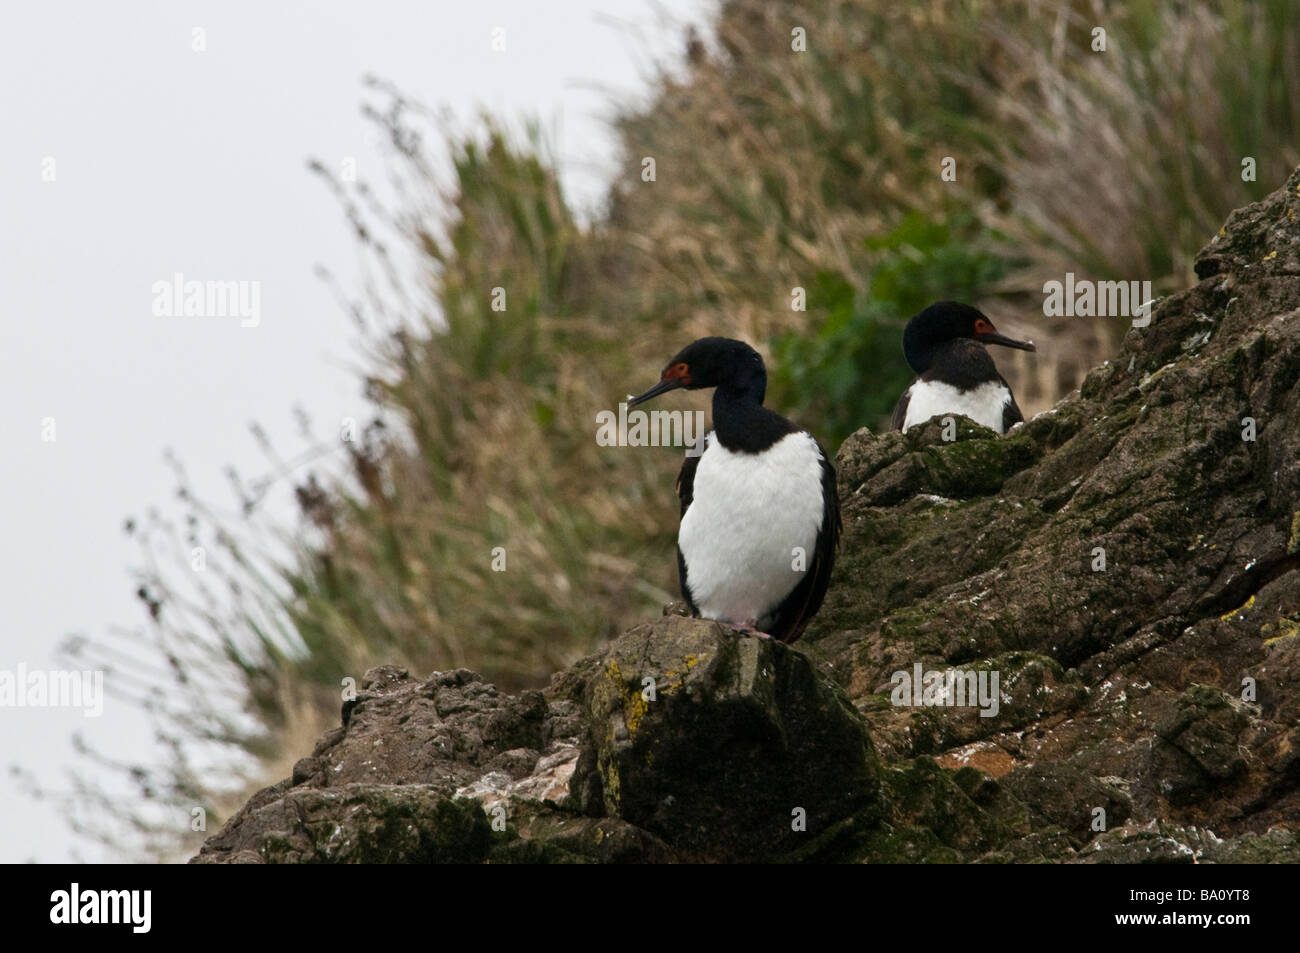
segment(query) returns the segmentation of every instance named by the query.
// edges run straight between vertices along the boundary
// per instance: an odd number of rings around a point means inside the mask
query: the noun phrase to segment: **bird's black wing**
[[[693,500],[693,487],[695,475],[701,455],[688,455],[685,458],[676,482],[676,487],[681,504],[680,516],[684,517]],[[694,601],[687,583],[687,569],[683,553],[678,545],[677,552],[680,590],[683,598],[687,603],[693,616],[699,616],[699,610]]]
[[[693,499],[693,486],[695,475],[701,455],[686,455],[675,485],[680,501],[680,516],[684,516]]]
[[[1007,386],[1008,398],[1008,402],[1004,405],[1003,416],[1003,425],[1002,432],[1006,433],[1014,424],[1023,422],[1023,415],[1015,400],[1010,388],[1006,383],[1005,378],[1000,378],[1003,384]]]
[[[776,610],[769,634],[781,642],[792,643],[798,639],[820,608],[829,585],[842,527],[834,467],[821,444],[817,443],[821,458],[823,499],[824,503],[823,519],[814,552],[803,578]]]
[[[891,420],[891,425],[894,430],[902,430],[910,400],[911,384],[900,398],[895,407]]]

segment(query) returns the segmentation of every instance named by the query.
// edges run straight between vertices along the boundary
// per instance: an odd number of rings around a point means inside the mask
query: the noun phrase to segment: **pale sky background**
[[[144,624],[128,567],[139,563],[137,544],[122,532],[123,520],[156,505],[172,513],[173,478],[161,459],[165,447],[173,448],[201,495],[227,502],[226,465],[255,476],[268,468],[247,427],[257,420],[277,447],[301,447],[290,409],[300,403],[323,430],[346,415],[365,420],[355,368],[363,365],[356,330],[312,268],[324,263],[349,292],[357,291],[356,247],[336,201],[305,165],[309,157],[336,164],[354,155],[360,179],[380,185],[384,170],[360,110],[363,74],[376,74],[422,102],[470,120],[480,107],[514,122],[537,117],[557,149],[565,190],[580,208],[595,208],[615,170],[613,138],[605,123],[614,101],[640,98],[653,60],[680,61],[683,23],[705,21],[714,0],[497,0],[410,2],[82,2],[11,5],[0,35],[0,491],[0,670],[51,668],[60,638]],[[54,809],[24,796],[7,770],[19,763],[49,789],[66,790],[74,730],[106,757],[147,758],[152,746],[142,717],[110,700],[99,720],[75,711],[0,707],[0,861],[100,859],[98,849],[80,844]],[[261,324],[242,328],[238,318],[155,318],[150,287],[179,271],[191,278],[261,282]],[[290,526],[294,511],[286,495],[269,513]],[[506,53],[491,51],[492,29],[505,27]],[[191,50],[194,27],[206,30],[206,53]],[[42,419],[55,418],[57,440],[42,441]],[[54,158],[56,181],[41,181],[45,158]]]

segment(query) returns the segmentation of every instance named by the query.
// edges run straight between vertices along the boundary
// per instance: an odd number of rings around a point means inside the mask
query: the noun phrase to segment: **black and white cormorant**
[[[1034,343],[1014,340],[998,333],[989,319],[975,307],[952,301],[942,301],[929,306],[911,319],[904,330],[903,341],[905,359],[918,376],[901,397],[893,413],[892,428],[905,431],[940,414],[963,414],[1001,434],[1024,419],[1009,386],[998,370],[984,345],[995,344],[1028,351],[1036,350]]]
[[[682,507],[677,549],[681,590],[694,615],[729,623],[788,643],[797,640],[820,607],[829,582],[841,528],[834,468],[815,437],[763,406],[767,376],[761,356],[743,341],[711,336],[691,343],[668,363],[658,384],[628,401],[629,408],[673,389],[715,388],[712,404],[713,430],[706,435],[703,453],[685,459],[676,484]]]

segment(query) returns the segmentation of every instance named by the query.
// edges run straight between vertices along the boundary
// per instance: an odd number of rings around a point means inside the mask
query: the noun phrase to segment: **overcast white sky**
[[[312,268],[322,262],[354,291],[356,250],[336,203],[304,164],[313,156],[333,165],[353,155],[362,179],[379,180],[383,172],[359,110],[367,72],[389,79],[414,98],[470,118],[480,106],[511,120],[537,116],[558,147],[565,189],[585,208],[597,202],[613,170],[613,140],[605,124],[611,96],[639,96],[650,60],[679,55],[682,32],[661,27],[663,15],[680,22],[703,20],[714,0],[498,0],[369,3],[83,2],[10,5],[0,37],[0,436],[0,671],[52,667],[56,642],[71,632],[95,636],[143,621],[128,571],[139,553],[122,531],[123,518],[169,502],[174,486],[161,452],[172,446],[201,494],[226,500],[225,465],[256,475],[266,468],[247,427],[258,420],[278,446],[299,446],[290,410],[300,403],[317,422],[362,416],[355,330]],[[0,861],[94,859],[48,806],[27,800],[6,773],[16,762],[56,790],[65,787],[74,729],[98,750],[117,758],[144,757],[151,743],[138,716],[110,702],[98,720],[74,711],[0,707]],[[258,281],[261,286],[261,323],[243,328],[238,318],[159,318],[152,313],[152,286],[177,272],[196,279]],[[494,27],[505,27],[506,52],[490,49]],[[54,418],[56,440],[41,439],[44,419]],[[195,27],[205,30],[206,52],[193,50]]]

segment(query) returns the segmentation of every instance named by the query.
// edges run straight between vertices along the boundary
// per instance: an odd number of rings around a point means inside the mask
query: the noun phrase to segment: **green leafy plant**
[[[902,355],[901,334],[908,319],[933,301],[947,299],[973,301],[988,296],[1013,263],[992,250],[993,243],[968,216],[941,223],[911,212],[887,233],[864,242],[874,263],[865,292],[858,292],[850,281],[836,272],[819,272],[808,294],[809,309],[825,315],[820,327],[810,334],[787,332],[772,342],[778,362],[773,377],[773,396],[782,408],[819,428],[818,434],[832,449],[859,426],[886,427],[894,404],[913,375]]]

